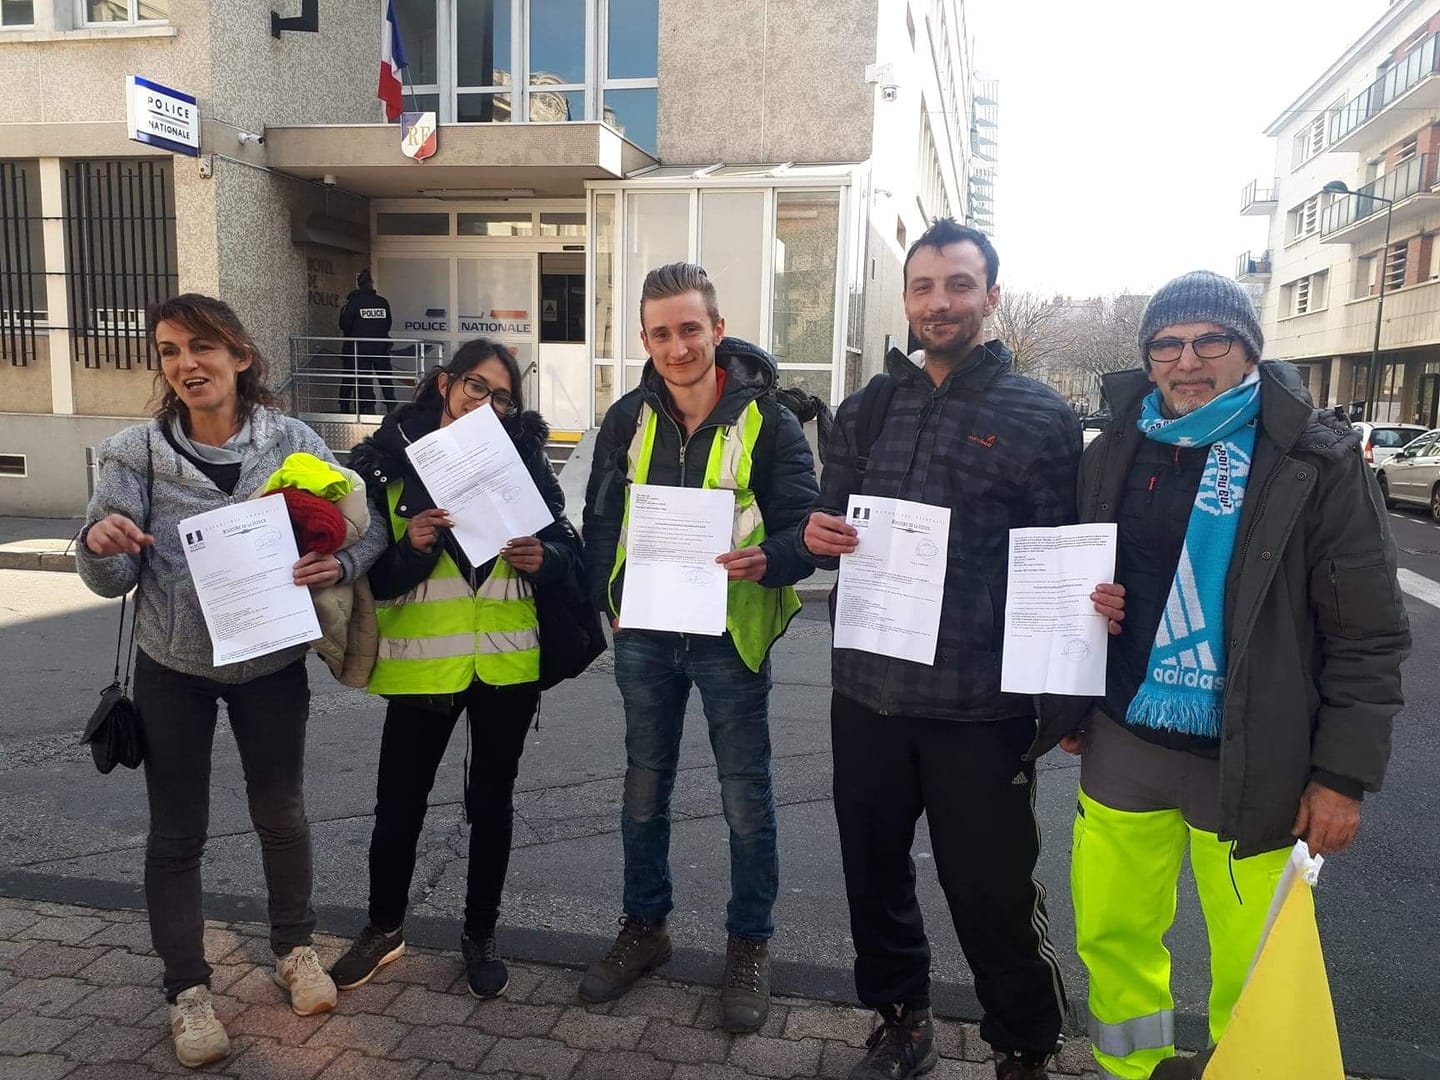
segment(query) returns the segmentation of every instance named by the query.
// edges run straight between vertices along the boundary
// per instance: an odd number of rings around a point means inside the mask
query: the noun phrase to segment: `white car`
[[[1373,467],[1377,467],[1398,453],[1402,448],[1427,431],[1422,425],[1389,423],[1355,422],[1351,426],[1362,435],[1362,448],[1366,461]]]
[[[1440,428],[1426,431],[1377,467],[1376,472],[1378,483],[1388,506],[1411,505],[1427,507],[1435,521],[1440,522]]]

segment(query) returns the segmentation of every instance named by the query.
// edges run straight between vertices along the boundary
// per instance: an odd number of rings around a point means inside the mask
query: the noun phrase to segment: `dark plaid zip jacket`
[[[1072,524],[1076,519],[1076,482],[1082,443],[1080,426],[1071,408],[1050,388],[1012,372],[1010,351],[998,340],[983,344],[938,387],[903,352],[891,351],[885,365],[897,384],[860,488],[856,488],[855,449],[862,392],[851,395],[839,408],[828,446],[818,511],[843,515],[851,493],[898,498],[951,508],[949,556],[936,659],[933,667],[854,650],[833,650],[832,681],[834,691],[884,715],[979,721],[1035,715],[1031,697],[1000,693],[1000,667],[1010,528]],[[835,568],[839,560],[805,553],[818,567]]]

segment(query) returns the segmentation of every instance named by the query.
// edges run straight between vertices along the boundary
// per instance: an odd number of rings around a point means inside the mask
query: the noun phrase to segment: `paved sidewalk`
[[[0,516],[0,569],[74,571],[74,563],[71,542],[84,523],[82,518],[35,518]]]
[[[458,955],[415,948],[360,989],[342,994],[334,1013],[308,1018],[295,1017],[270,977],[272,958],[263,926],[211,922],[206,934],[217,1012],[231,1034],[232,1056],[202,1071],[207,1075],[270,1080],[448,1080],[465,1075],[523,1080],[742,1080],[747,1077],[841,1078],[861,1054],[872,1018],[860,1009],[791,998],[776,999],[764,1030],[754,1036],[732,1037],[717,1030],[717,991],[651,978],[619,1002],[596,1008],[579,1007],[574,994],[578,971],[533,964],[514,964],[506,999],[479,1003],[467,993]],[[188,1073],[172,1057],[166,1008],[158,990],[159,971],[143,913],[0,898],[0,1080],[125,1080]],[[943,1061],[930,1075],[935,1080],[990,1080],[994,1074],[975,1024],[939,1022]],[[1077,1039],[1066,1047],[1054,1077],[1079,1077],[1089,1061],[1086,1045]],[[324,963],[331,963],[344,947],[338,938],[322,937],[315,943]]]

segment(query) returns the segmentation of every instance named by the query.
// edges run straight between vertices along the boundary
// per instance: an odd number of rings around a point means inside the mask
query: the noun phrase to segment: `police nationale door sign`
[[[193,96],[137,76],[126,76],[127,131],[130,139],[176,153],[198,157],[200,150],[200,122],[196,100]]]
[[[403,154],[418,161],[428,158],[436,152],[438,141],[436,112],[406,112],[401,115],[402,142],[401,146]]]

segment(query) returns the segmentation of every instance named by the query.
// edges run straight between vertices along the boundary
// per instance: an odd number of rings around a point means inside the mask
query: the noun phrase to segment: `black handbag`
[[[534,590],[540,641],[540,668],[539,689],[544,692],[565,680],[577,677],[608,647],[598,611],[590,602],[581,583],[578,566],[582,560],[578,559],[562,581],[537,585]],[[575,548],[579,549],[579,540],[567,520],[564,525],[573,539]]]
[[[110,773],[117,764],[133,769],[140,765],[144,756],[143,733],[139,710],[129,696],[131,674],[135,650],[134,629],[138,609],[139,577],[137,573],[137,582],[132,594],[122,598],[114,671],[111,683],[101,692],[100,700],[87,723],[80,743],[90,745],[95,766],[102,775]],[[147,434],[147,462],[146,495],[143,530],[149,532],[153,486],[153,463]],[[131,605],[129,649],[124,649],[125,631],[125,614],[127,602]],[[120,674],[120,661],[123,650],[126,658],[123,683]],[[146,560],[146,549],[142,547],[140,558],[141,574]]]

